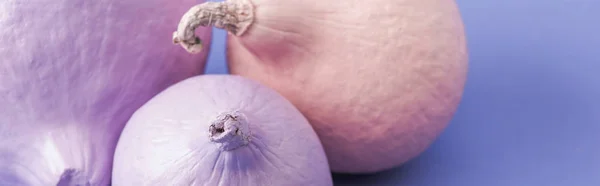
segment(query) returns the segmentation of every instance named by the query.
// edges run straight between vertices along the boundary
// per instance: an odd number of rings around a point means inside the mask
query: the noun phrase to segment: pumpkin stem
[[[237,36],[242,35],[248,28],[253,21],[254,14],[253,5],[247,0],[227,0],[223,2],[206,2],[192,7],[185,13],[179,23],[177,30],[173,34],[173,41],[175,44],[179,44],[190,53],[199,53],[202,49],[202,40],[195,35],[195,29],[200,26],[212,26],[217,28],[224,29]]]
[[[250,142],[250,132],[247,119],[243,114],[237,111],[231,112],[226,112],[219,115],[216,118],[211,124],[209,128],[209,137],[210,141],[216,143],[219,147],[221,149],[225,151],[230,151],[246,145]]]
[[[80,185],[85,186],[90,185],[90,184],[85,177],[81,172],[74,169],[66,169],[62,174],[57,185],[58,186],[63,186]]]

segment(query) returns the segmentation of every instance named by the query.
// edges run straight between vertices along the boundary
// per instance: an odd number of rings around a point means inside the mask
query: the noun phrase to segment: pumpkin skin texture
[[[333,185],[325,153],[318,137],[304,116],[287,100],[275,91],[256,82],[242,77],[230,75],[202,75],[185,80],[165,90],[148,102],[135,113],[127,124],[120,138],[115,155],[113,175],[113,186],[138,185],[235,185],[243,186],[260,185],[271,186],[303,185],[326,186]]]
[[[216,27],[229,30],[227,49],[228,61],[231,73],[252,79],[276,90],[289,100],[308,118],[320,137],[325,148],[333,172],[345,173],[372,173],[398,166],[422,153],[437,137],[447,125],[460,102],[466,77],[468,62],[467,50],[462,21],[455,2],[451,0],[360,0],[335,1],[331,0],[306,0],[302,1],[282,0],[257,0],[233,1],[226,2],[229,8],[237,10],[226,12],[242,18],[237,20],[224,18]]]
[[[203,72],[207,51],[194,56],[182,51],[180,47],[171,44],[169,38],[174,27],[168,23],[176,22],[190,6],[198,2],[194,0],[126,0],[1,0],[0,6],[0,80],[0,185],[20,186],[43,185],[82,185],[105,186],[110,184],[112,162],[114,151],[121,130],[134,111],[152,97],[174,83]],[[206,44],[210,42],[210,28],[196,30],[198,35],[204,39]]]

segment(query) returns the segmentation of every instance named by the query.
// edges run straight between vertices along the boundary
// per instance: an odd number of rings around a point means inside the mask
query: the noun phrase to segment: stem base
[[[218,145],[221,150],[228,151],[234,150],[240,147],[247,145],[250,141],[250,132],[246,116],[241,113],[237,111],[231,112],[226,112],[219,115],[217,117],[211,124],[209,127],[209,140],[214,143]]]

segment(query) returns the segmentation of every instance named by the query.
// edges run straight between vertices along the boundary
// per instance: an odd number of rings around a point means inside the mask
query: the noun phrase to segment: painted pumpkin
[[[176,46],[170,45],[173,26],[190,6],[199,1],[192,0],[91,0],[1,0],[0,6],[0,80],[0,185],[13,186],[52,185],[109,185],[114,151],[121,130],[134,111],[152,97],[169,86],[186,78],[202,73],[208,52],[203,52],[198,55],[190,55]],[[196,31],[206,44],[210,43],[210,29]]]
[[[276,90],[293,103],[308,119],[320,137],[324,146],[333,171],[348,173],[371,173],[395,167],[415,157],[425,150],[444,129],[452,117],[461,98],[466,77],[468,62],[466,42],[459,10],[453,0],[305,0],[301,1],[285,0],[229,0],[222,2],[209,2],[195,6],[182,19],[176,33],[178,40],[193,40],[193,29],[199,26],[213,26],[228,30],[227,56],[231,73],[252,79]],[[193,41],[185,44],[194,46]]]
[[[328,186],[332,185],[332,178],[324,150],[314,130],[303,115],[287,100],[273,90],[248,79],[230,75],[205,75],[191,78],[172,86],[155,97],[138,110],[127,124],[120,138],[115,155],[113,178],[113,186],[146,185],[188,185],[192,186],[209,185],[295,185]]]

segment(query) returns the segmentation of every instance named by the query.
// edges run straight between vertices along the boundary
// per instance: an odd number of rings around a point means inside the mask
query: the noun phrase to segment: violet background
[[[463,100],[453,120],[447,129],[433,145],[419,157],[399,168],[373,175],[334,175],[335,185],[378,185],[429,186],[600,186],[600,0],[457,0],[465,24],[470,52],[470,69]],[[225,61],[225,31],[215,29],[207,73],[212,74],[227,73]]]

